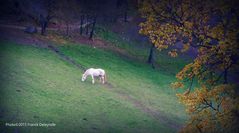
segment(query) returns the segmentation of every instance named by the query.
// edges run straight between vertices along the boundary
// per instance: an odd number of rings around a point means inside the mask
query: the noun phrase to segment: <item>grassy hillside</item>
[[[59,49],[66,55],[85,67],[100,67],[105,69],[107,74],[108,84],[104,85],[99,84],[99,81],[93,86],[89,77],[86,82],[81,82],[81,76],[83,71],[71,64],[61,60],[57,54],[47,49],[5,42],[1,42],[0,47],[0,68],[1,72],[0,79],[0,92],[1,96],[0,113],[0,127],[2,132],[26,132],[39,133],[43,132],[60,133],[70,132],[74,133],[85,132],[110,132],[114,133],[121,132],[146,132],[150,133],[159,132],[176,132],[177,128],[185,122],[186,116],[183,108],[178,102],[175,96],[175,91],[170,88],[169,84],[175,80],[175,76],[162,69],[160,70],[153,70],[148,66],[139,62],[134,61],[129,58],[123,57],[112,52],[93,48],[86,46],[74,44],[59,46]],[[12,123],[18,122],[37,123],[55,123],[56,127],[9,127],[5,126],[5,122]]]
[[[97,28],[97,36],[101,38],[110,43],[116,47],[124,50],[130,55],[139,59],[145,62],[147,61],[149,54],[151,45],[150,42],[145,42],[136,41],[132,39],[125,39],[126,36],[123,36],[113,32],[109,28],[102,26],[101,26]],[[179,58],[170,58],[168,54],[168,51],[171,49],[167,50],[159,51],[155,49],[154,55],[154,59],[157,65],[159,65],[160,69],[162,69],[167,72],[170,73],[176,74],[185,64],[192,60],[187,54],[183,53],[179,54]]]

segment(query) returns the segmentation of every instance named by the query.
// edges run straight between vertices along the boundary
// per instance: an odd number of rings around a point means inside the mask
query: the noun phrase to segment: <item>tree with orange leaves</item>
[[[238,84],[233,76],[236,76],[235,72],[238,71],[239,47],[239,14],[238,3],[235,1],[225,1],[227,0],[218,1],[214,0],[210,1],[205,1],[197,0],[193,1],[189,0],[145,0],[140,3],[141,7],[140,12],[146,20],[140,24],[141,28],[139,32],[149,37],[150,40],[159,50],[170,49],[169,55],[176,57],[179,53],[187,51],[192,47],[197,50],[197,57],[190,63],[185,66],[176,76],[178,81],[171,84],[175,88],[179,88],[186,89],[185,93],[177,95],[181,103],[185,105],[190,118],[186,126],[180,132],[239,132],[239,107]],[[177,42],[181,42],[183,46],[181,49],[174,48]],[[192,87],[194,83],[197,83],[196,87]]]

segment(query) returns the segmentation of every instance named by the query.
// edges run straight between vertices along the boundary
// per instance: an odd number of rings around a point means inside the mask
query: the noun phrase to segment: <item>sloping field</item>
[[[124,56],[108,51],[77,44],[70,44],[58,46],[59,50],[65,55],[84,67],[100,67],[106,70],[108,83],[104,85],[100,84],[98,80],[95,85],[91,85],[91,80],[89,77],[85,82],[81,82],[81,76],[84,71],[73,64],[61,58],[56,52],[46,49],[6,42],[0,42],[0,68],[1,72],[0,79],[0,92],[1,96],[0,113],[0,118],[1,132],[23,132],[40,133],[44,132],[59,133],[110,132],[114,133],[121,132],[153,133],[162,132],[175,132],[184,124],[186,117],[184,109],[178,102],[175,95],[176,91],[170,88],[170,83],[175,80],[175,75],[168,73],[167,70],[154,70],[142,63],[133,60]],[[35,123],[53,123],[57,125],[48,127],[42,126],[29,126]],[[27,123],[27,126],[6,126],[6,123],[18,123],[20,122]]]

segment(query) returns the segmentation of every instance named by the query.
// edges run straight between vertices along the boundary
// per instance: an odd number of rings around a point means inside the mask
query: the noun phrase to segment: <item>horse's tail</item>
[[[106,78],[106,72],[104,75],[104,81],[106,82],[107,81]]]

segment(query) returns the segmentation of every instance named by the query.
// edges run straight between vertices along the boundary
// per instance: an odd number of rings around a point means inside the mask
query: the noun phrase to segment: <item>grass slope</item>
[[[110,43],[116,47],[117,47],[126,51],[129,55],[137,57],[137,58],[142,60],[145,61],[147,60],[149,55],[151,44],[148,42],[141,42],[133,40],[128,39],[128,40],[118,34],[113,32],[107,28],[103,26],[97,28],[97,36]],[[157,64],[162,69],[163,69],[169,73],[175,74],[184,67],[185,64],[189,63],[192,59],[188,55],[184,53],[180,53],[178,58],[170,58],[168,54],[168,51],[170,51],[170,49],[160,51],[155,49],[154,52],[154,59]]]
[[[1,96],[0,113],[0,124],[1,132],[21,132],[36,133],[49,132],[54,133],[105,132],[110,132],[114,133],[121,132],[146,132],[150,133],[159,132],[177,132],[170,125],[163,120],[157,120],[146,112],[141,109],[127,97],[134,99],[139,103],[150,109],[158,112],[168,121],[176,123],[183,124],[186,117],[183,107],[178,103],[174,92],[169,86],[170,82],[175,80],[174,75],[168,73],[163,70],[159,71],[152,70],[149,66],[139,63],[108,51],[104,51],[99,49],[94,49],[87,46],[75,45],[67,45],[59,47],[61,51],[79,63],[86,67],[100,67],[105,69],[107,73],[108,81],[112,86],[98,84],[92,85],[89,79],[85,82],[81,82],[81,77],[82,71],[70,64],[62,60],[54,53],[48,50],[34,47],[5,42],[0,42],[0,68],[1,72],[0,79],[0,92]],[[5,122],[12,123],[18,122],[37,123],[55,123],[56,127],[9,127],[5,126]]]

